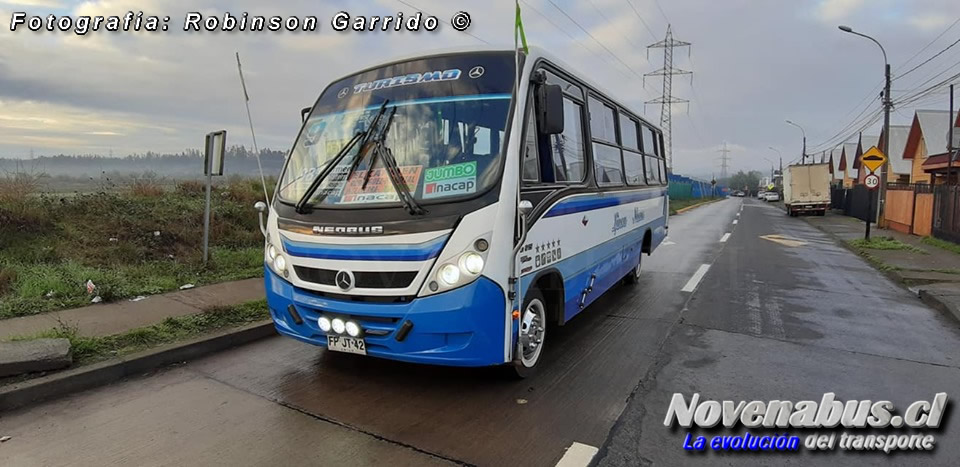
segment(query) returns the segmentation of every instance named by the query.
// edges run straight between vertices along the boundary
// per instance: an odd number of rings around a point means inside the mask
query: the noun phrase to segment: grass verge
[[[921,249],[899,241],[891,237],[873,237],[869,240],[863,239],[850,240],[850,244],[859,249],[868,249],[894,251],[892,250],[908,251],[923,254],[927,254],[927,252]]]
[[[702,204],[720,199],[721,198],[715,197],[709,198],[700,198],[680,200],[670,199],[669,203],[670,215],[676,215],[678,210],[690,207],[696,205]]]
[[[930,236],[921,238],[922,243],[942,249],[956,254],[960,254],[960,244],[958,244],[940,239]]]
[[[213,307],[201,313],[168,318],[158,324],[134,329],[123,333],[98,337],[88,337],[80,336],[76,328],[63,323],[57,328],[33,335],[15,337],[10,340],[28,340],[40,338],[65,338],[70,340],[73,352],[74,366],[78,366],[93,363],[112,357],[140,351],[156,346],[184,340],[222,329],[241,326],[270,318],[265,299],[228,307]]]
[[[213,188],[211,233],[211,262],[202,262],[202,229],[204,218],[204,185],[196,181],[181,182],[171,189],[150,178],[139,179],[118,191],[105,189],[94,193],[76,193],[70,196],[36,192],[36,186],[15,177],[0,177],[0,319],[10,318],[87,305],[97,296],[105,302],[170,291],[188,283],[198,285],[255,277],[262,273],[262,239],[253,203],[264,198],[258,180],[231,178]],[[93,293],[87,294],[88,280],[96,287]]]

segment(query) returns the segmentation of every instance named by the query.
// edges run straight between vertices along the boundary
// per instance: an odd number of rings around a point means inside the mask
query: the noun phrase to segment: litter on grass
[[[180,290],[185,290],[194,288],[196,286],[193,284],[186,284],[179,287]]]

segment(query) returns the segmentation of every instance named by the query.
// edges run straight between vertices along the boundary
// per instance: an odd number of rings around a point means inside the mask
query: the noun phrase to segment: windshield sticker
[[[354,92],[355,94],[387,88],[433,82],[450,81],[459,79],[461,73],[461,69],[451,69],[443,71],[435,71],[423,73],[415,73],[388,78],[378,80],[354,85]]]
[[[322,119],[312,123],[307,130],[305,135],[304,144],[306,146],[311,146],[317,143],[324,131],[327,125],[326,121]]]
[[[475,193],[477,188],[476,178],[477,172],[477,164],[475,160],[470,162],[430,168],[425,171],[425,182],[423,194],[423,198],[427,199]]]
[[[399,198],[384,168],[378,168],[373,170],[367,182],[366,189],[361,189],[367,170],[358,170],[349,178],[343,191],[342,203],[366,203],[397,202]],[[402,177],[411,193],[415,192],[423,166],[405,166],[399,167]]]

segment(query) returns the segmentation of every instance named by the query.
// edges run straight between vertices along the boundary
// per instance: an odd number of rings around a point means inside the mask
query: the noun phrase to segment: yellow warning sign
[[[875,146],[873,146],[861,156],[861,163],[872,173],[882,166],[887,160],[886,156]]]

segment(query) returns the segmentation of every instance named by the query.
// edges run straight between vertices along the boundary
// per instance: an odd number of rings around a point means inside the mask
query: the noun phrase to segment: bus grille
[[[374,272],[354,271],[355,288],[388,289],[400,289],[409,287],[417,275],[417,271],[382,271]],[[323,285],[335,286],[335,278],[338,271],[335,270],[295,266],[295,270],[298,277],[305,281]]]

